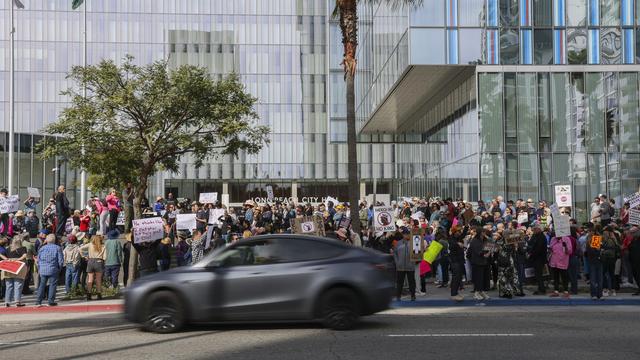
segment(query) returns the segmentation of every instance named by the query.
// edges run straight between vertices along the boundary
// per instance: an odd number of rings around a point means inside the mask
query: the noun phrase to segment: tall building
[[[368,16],[363,25],[370,29],[361,40],[360,63],[373,64],[370,75],[357,77],[357,114],[360,133],[423,134],[427,146],[439,144],[423,155],[424,147],[402,149],[399,158],[426,158],[418,172],[405,172],[401,159],[397,159],[402,192],[408,196],[431,193],[477,200],[502,195],[509,199],[528,198],[554,200],[554,185],[571,185],[576,218],[588,220],[592,199],[599,194],[609,194],[620,206],[625,196],[637,192],[640,182],[640,132],[638,90],[640,54],[640,6],[629,0],[430,0],[420,9],[393,11],[382,6],[360,8]]]

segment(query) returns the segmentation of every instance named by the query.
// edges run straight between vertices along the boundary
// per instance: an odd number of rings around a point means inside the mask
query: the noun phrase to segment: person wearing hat
[[[120,234],[117,230],[113,230],[108,233],[108,238],[105,244],[106,253],[105,264],[105,277],[110,280],[112,288],[118,287],[119,282],[118,282],[120,270],[123,260],[123,246],[118,238]]]
[[[547,263],[547,241],[540,225],[538,222],[534,222],[532,226],[532,235],[530,239],[528,253],[530,262],[532,263],[535,270],[535,277],[538,287],[537,291],[534,292],[533,295],[546,295],[546,287],[543,274],[544,268]]]
[[[72,289],[77,288],[79,277],[79,268],[81,257],[80,247],[78,245],[78,238],[74,235],[69,235],[67,238],[67,244],[63,250],[64,262],[66,268],[65,275],[65,293],[69,296]]]
[[[20,234],[27,230],[26,229],[25,214],[23,210],[18,210],[13,218],[13,233],[16,234]]]
[[[416,301],[415,263],[411,261],[412,244],[411,243],[411,232],[408,227],[403,226],[399,229],[402,235],[402,239],[398,242],[393,250],[393,254],[396,266],[397,283],[396,294],[396,300],[400,301],[404,284],[405,276],[409,284],[409,288],[411,296],[411,301]]]
[[[30,238],[36,238],[40,227],[40,221],[36,214],[37,213],[33,210],[28,210],[27,212],[27,216],[25,220],[25,230],[29,235]]]
[[[244,216],[246,221],[250,223],[250,224],[253,222],[254,218],[254,211],[255,203],[251,200],[246,200],[244,204],[245,212]]]

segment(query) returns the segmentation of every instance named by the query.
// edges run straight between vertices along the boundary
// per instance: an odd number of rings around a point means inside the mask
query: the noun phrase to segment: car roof
[[[314,241],[324,243],[330,245],[336,246],[340,246],[346,248],[351,248],[346,244],[340,241],[334,239],[323,237],[311,235],[291,234],[267,234],[265,235],[260,235],[241,240],[235,243],[239,245],[252,243],[258,241],[274,239],[280,240],[285,239]]]

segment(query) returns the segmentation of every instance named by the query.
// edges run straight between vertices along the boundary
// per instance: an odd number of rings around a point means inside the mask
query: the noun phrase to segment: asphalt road
[[[178,334],[160,335],[146,333],[125,322],[119,314],[49,314],[1,315],[0,320],[0,359],[53,359],[90,358],[119,359],[331,359],[528,359],[640,359],[640,308],[635,306],[606,307],[570,307],[496,308],[484,307],[417,309],[398,309],[364,319],[357,330],[342,332],[328,331],[315,324],[263,325],[235,325],[192,327]]]

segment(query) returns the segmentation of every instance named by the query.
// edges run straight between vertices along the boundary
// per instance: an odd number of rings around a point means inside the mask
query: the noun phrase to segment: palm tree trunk
[[[356,70],[356,51],[358,43],[357,38],[357,0],[342,0],[337,3],[340,10],[340,26],[343,38],[344,56],[342,65],[345,73],[346,89],[347,140],[348,154],[348,186],[351,224],[353,231],[359,234],[360,230],[359,212],[360,190],[358,171],[356,121],[355,110],[355,87],[354,81]]]

